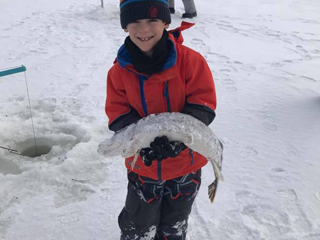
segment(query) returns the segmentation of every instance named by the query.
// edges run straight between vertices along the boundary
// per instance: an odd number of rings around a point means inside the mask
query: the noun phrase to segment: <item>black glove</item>
[[[168,157],[174,158],[178,156],[181,152],[187,148],[185,144],[179,141],[173,141],[166,143],[163,147],[158,153],[164,157],[164,159]]]
[[[179,155],[182,150],[186,149],[186,145],[183,143],[179,141],[172,141],[170,142],[166,136],[162,136],[160,137],[156,137],[153,142],[150,143],[150,148],[144,148],[140,150],[140,155],[143,161],[146,166],[151,166],[153,160],[158,160],[160,161],[165,159],[169,157],[173,158]]]
[[[140,155],[142,159],[142,160],[146,166],[150,166],[152,165],[152,161],[158,158],[157,157],[157,156],[155,152],[150,148],[144,148],[140,150]]]
[[[157,156],[157,159],[161,160],[165,159],[169,157],[173,158],[179,155],[182,150],[186,149],[186,145],[183,143],[179,141],[169,141],[167,137],[166,136],[162,136],[160,137],[156,137],[154,141],[150,143],[150,146]]]

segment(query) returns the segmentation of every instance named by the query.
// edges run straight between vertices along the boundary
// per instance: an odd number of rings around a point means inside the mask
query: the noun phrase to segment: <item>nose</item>
[[[147,32],[150,30],[150,26],[149,26],[148,22],[140,22],[139,27],[139,32],[144,32],[142,33]]]

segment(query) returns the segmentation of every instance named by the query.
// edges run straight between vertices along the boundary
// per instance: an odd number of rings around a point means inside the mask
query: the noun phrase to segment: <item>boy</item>
[[[169,33],[166,30],[171,22],[170,14],[167,0],[122,0],[120,4],[120,12],[121,25],[125,32],[129,33],[123,46],[119,49],[116,61],[108,73],[107,86],[106,113],[109,119],[109,129],[116,132],[150,114],[155,114],[165,112],[180,112],[191,115],[209,125],[215,117],[216,100],[214,82],[209,68],[203,57],[198,53],[182,45],[183,38],[180,32],[193,24],[184,23],[177,29]],[[146,240],[181,240],[186,238],[187,224],[192,205],[200,186],[201,180],[201,169],[207,162],[206,158],[186,147],[183,143],[176,141],[170,142],[166,136],[159,136],[151,143],[149,148],[142,149],[134,169],[130,169],[133,157],[125,159],[125,164],[128,169],[128,191],[125,206],[119,216],[118,220],[121,231],[121,240],[131,240],[135,239]]]

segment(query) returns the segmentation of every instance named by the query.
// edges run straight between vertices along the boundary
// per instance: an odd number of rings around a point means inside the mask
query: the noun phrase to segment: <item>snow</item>
[[[215,79],[218,99],[217,117],[211,127],[224,143],[223,173],[225,180],[219,187],[214,204],[208,200],[206,187],[212,180],[212,168],[208,165],[204,168],[202,185],[190,215],[187,239],[248,239],[313,240],[320,239],[320,146],[320,70],[320,2],[316,0],[242,0],[217,0],[213,1],[195,0],[199,16],[191,21],[197,24],[191,29],[184,31],[185,44],[200,52],[207,60]],[[0,239],[10,240],[23,239],[81,240],[94,239],[119,239],[120,233],[117,224],[117,217],[124,205],[127,183],[124,162],[121,157],[105,158],[97,154],[98,144],[104,139],[113,136],[107,127],[107,119],[104,113],[106,75],[126,34],[120,29],[118,1],[105,0],[105,9],[100,9],[100,1],[78,0],[39,1],[0,0],[0,69],[25,65],[37,143],[51,149],[50,153],[36,158],[14,155],[0,148]],[[0,78],[0,145],[21,151],[32,146],[33,138],[24,73]],[[172,29],[180,25],[183,8],[181,1],[176,1],[176,14],[172,16]]]

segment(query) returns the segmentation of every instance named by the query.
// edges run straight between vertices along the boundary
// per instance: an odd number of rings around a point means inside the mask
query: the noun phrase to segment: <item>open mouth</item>
[[[154,37],[152,36],[150,37],[136,37],[141,41],[148,41]]]

